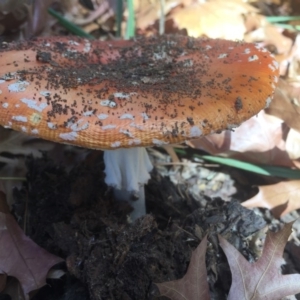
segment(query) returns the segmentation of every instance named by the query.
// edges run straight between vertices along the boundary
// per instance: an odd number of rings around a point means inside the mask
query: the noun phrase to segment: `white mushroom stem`
[[[146,213],[145,203],[144,184],[146,184],[150,178],[149,172],[153,169],[153,167],[145,148],[139,147],[135,148],[131,148],[111,150],[105,150],[104,153],[105,170],[106,176],[105,180],[106,184],[115,188],[115,195],[118,200],[122,201],[126,200],[133,206],[134,210],[131,215],[133,221]]]
[[[131,192],[124,190],[114,189],[114,196],[117,201],[125,201],[129,203],[132,206],[133,210],[130,214],[130,219],[133,221],[145,215],[146,214],[145,195],[144,185],[141,185],[138,192],[139,193],[135,192],[134,196]]]

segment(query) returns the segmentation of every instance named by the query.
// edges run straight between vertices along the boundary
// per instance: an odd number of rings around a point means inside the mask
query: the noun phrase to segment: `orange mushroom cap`
[[[159,145],[182,142],[225,129],[231,129],[257,113],[271,102],[279,72],[278,64],[269,52],[255,44],[214,39],[198,39],[182,36],[159,36],[161,37],[141,38],[129,41],[90,41],[74,37],[61,37],[41,38],[9,44],[1,42],[0,47],[0,125],[53,141],[72,144],[93,149],[113,149],[126,147]]]

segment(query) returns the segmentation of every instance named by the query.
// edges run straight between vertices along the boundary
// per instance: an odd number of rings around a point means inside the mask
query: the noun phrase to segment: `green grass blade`
[[[300,16],[268,16],[270,17],[266,17],[267,21],[271,23],[285,22],[294,21],[300,20]]]
[[[0,180],[7,180],[20,181],[24,181],[28,180],[24,177],[0,177]]]
[[[72,23],[66,19],[60,14],[51,8],[48,8],[48,13],[58,20],[61,25],[66,29],[73,34],[78,36],[83,37],[90,39],[94,39],[95,38],[91,35],[87,33],[78,26]]]
[[[125,39],[129,39],[135,36],[135,16],[134,9],[133,0],[127,0],[128,16],[127,25],[126,30]]]
[[[229,158],[220,157],[207,155],[196,155],[196,157],[201,158],[208,161],[236,168],[255,173],[263,175],[270,176],[285,178],[290,179],[300,179],[300,170],[296,170],[288,168],[275,166],[262,165],[258,165]]]
[[[160,0],[160,12],[159,29],[159,35],[163,35],[165,31],[165,0]]]
[[[117,5],[116,20],[117,30],[116,35],[117,37],[121,37],[121,27],[123,15],[123,0],[117,0]]]

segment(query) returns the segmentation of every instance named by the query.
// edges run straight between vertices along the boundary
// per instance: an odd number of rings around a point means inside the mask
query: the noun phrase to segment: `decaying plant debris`
[[[63,289],[73,288],[70,282],[78,281],[84,299],[88,293],[92,299],[147,299],[159,294],[153,283],[173,280],[184,277],[192,252],[207,233],[209,244],[206,255],[206,263],[209,283],[211,290],[211,299],[225,299],[230,287],[230,270],[225,257],[218,244],[217,233],[221,234],[252,262],[257,258],[257,249],[249,247],[246,238],[266,226],[266,222],[252,211],[244,208],[236,201],[224,202],[220,199],[195,201],[191,196],[184,198],[174,184],[154,171],[152,178],[146,189],[147,205],[151,213],[131,224],[126,223],[126,212],[130,211],[129,207],[120,209],[120,203],[116,203],[103,181],[103,164],[101,155],[95,153],[88,156],[82,164],[68,173],[63,168],[56,165],[49,159],[45,157],[38,159],[30,158],[27,162],[29,172],[27,178],[28,180],[23,189],[14,191],[16,202],[13,210],[21,224],[26,223],[26,233],[37,243],[55,255],[65,258],[68,271],[67,275],[60,280]],[[57,281],[53,286],[42,288],[32,299],[45,299],[45,293],[50,297],[51,293],[57,297]]]

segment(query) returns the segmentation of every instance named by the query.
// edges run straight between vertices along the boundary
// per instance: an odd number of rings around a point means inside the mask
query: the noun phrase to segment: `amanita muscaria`
[[[137,191],[139,187],[148,181],[148,173],[152,167],[144,147],[180,143],[222,130],[234,128],[270,104],[279,75],[278,64],[270,53],[259,45],[216,39],[196,39],[184,36],[162,36],[126,41],[91,41],[74,37],[54,37],[40,38],[8,44],[3,42],[0,46],[0,125],[55,142],[71,144],[88,148],[105,150],[106,168],[106,182],[110,185],[131,191]],[[122,169],[118,164],[128,164]]]

